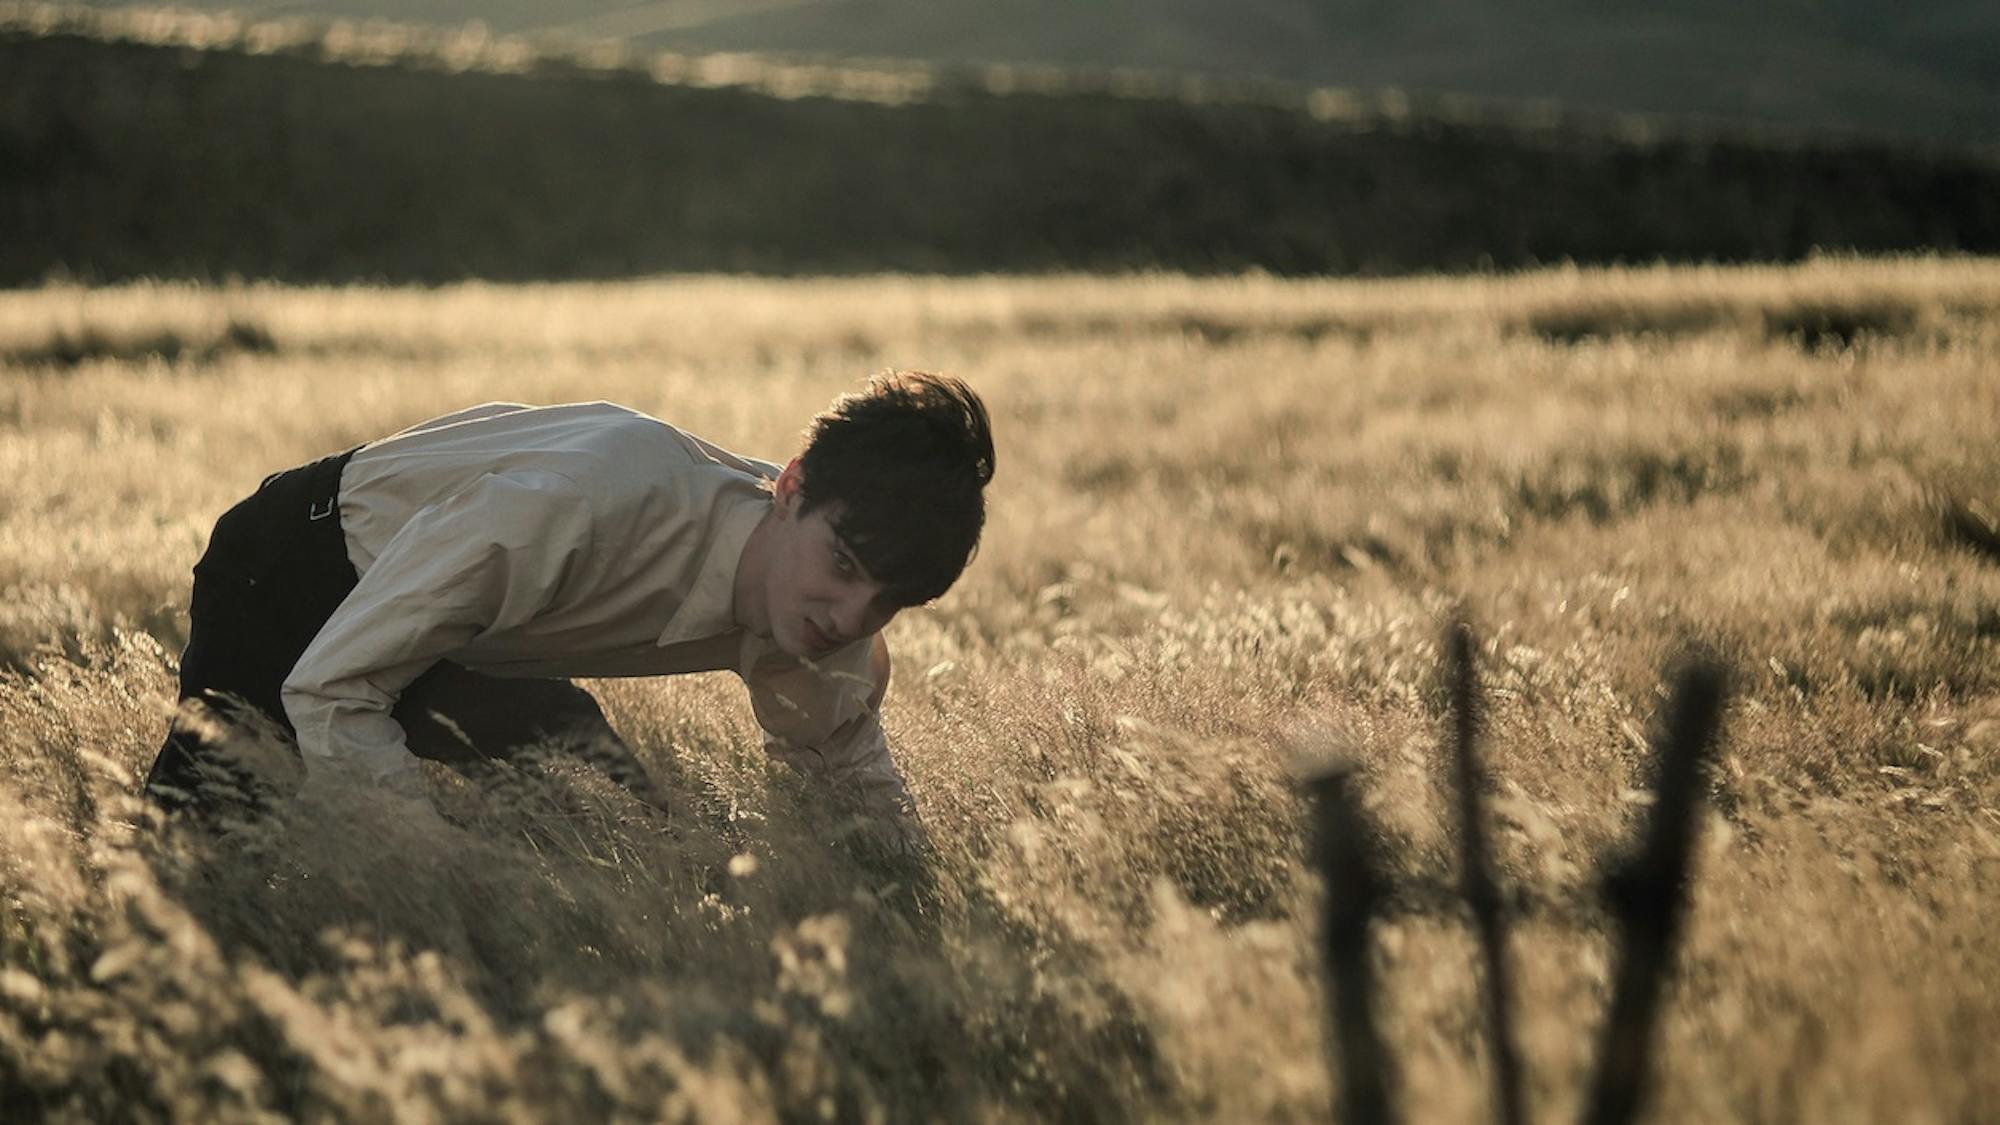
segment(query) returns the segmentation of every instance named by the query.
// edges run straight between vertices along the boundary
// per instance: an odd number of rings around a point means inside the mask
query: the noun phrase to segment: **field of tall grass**
[[[1398,884],[1376,942],[1398,1089],[1412,1121],[1475,1121],[1486,1114],[1473,941],[1454,899],[1450,802],[1439,792],[1443,623],[1461,606],[1480,630],[1499,867],[1511,916],[1529,1109],[1538,1121],[1574,1116],[1583,1094],[1611,954],[1592,879],[1644,806],[1644,743],[1672,657],[1694,647],[1727,661],[1734,691],[1711,784],[1686,940],[1658,1040],[1657,1120],[1981,1122],[2000,1118],[2000,567],[2000,262],[1821,259],[1794,268],[1597,270],[1387,283],[1136,278],[729,280],[391,290],[141,285],[0,293],[0,1118],[11,1120],[1317,1120],[1332,1102],[1298,767],[1334,755],[1356,760]],[[191,566],[215,516],[272,471],[474,401],[614,399],[756,455],[783,457],[813,410],[883,366],[941,369],[971,380],[993,407],[999,453],[988,539],[958,589],[889,627],[897,668],[884,719],[937,848],[926,864],[887,862],[853,842],[851,814],[763,757],[741,689],[716,676],[591,684],[677,806],[665,823],[584,766],[472,783],[440,768],[430,776],[444,828],[390,822],[360,794],[297,807],[213,845],[157,828],[134,794],[169,717]]]

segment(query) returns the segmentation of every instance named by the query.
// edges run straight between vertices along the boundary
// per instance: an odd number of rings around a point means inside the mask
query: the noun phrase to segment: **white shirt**
[[[825,780],[852,786],[873,810],[902,813],[909,799],[872,708],[871,638],[862,638],[809,665],[733,624],[734,577],[745,543],[773,502],[763,484],[779,475],[779,466],[738,456],[642,413],[600,402],[536,408],[496,402],[438,418],[361,448],[343,469],[338,502],[350,559],[360,578],[288,675],[281,697],[308,763],[344,759],[378,780],[402,780],[417,765],[390,710],[408,685],[442,658],[497,677],[603,677],[733,670],[745,681],[770,754]]]

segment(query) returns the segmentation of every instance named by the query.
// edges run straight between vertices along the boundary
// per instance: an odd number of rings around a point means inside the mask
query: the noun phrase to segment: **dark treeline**
[[[688,270],[792,272],[1182,269],[1295,273],[1382,273],[1520,266],[1545,261],[1784,260],[1825,249],[2000,251],[2000,165],[1977,155],[1686,136],[1635,142],[1588,130],[1517,128],[1425,116],[1329,121],[1279,104],[1207,103],[1084,92],[996,94],[966,81],[903,105],[656,82],[642,72],[551,67],[520,74],[338,64],[295,51],[261,54],[0,31],[0,285],[32,284],[56,274],[101,281],[140,276],[414,281],[605,277]]]

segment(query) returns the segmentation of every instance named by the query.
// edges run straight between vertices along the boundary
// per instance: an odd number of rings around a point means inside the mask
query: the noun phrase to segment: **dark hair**
[[[943,594],[959,576],[975,551],[984,520],[983,488],[994,475],[994,452],[986,407],[966,384],[955,378],[920,372],[893,372],[874,376],[865,391],[843,395],[810,423],[801,459],[804,476],[802,514],[828,502],[841,505],[832,525],[872,578],[884,585],[884,595],[900,606],[919,605]]]

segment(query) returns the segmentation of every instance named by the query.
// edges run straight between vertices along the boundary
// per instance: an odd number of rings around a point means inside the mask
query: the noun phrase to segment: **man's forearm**
[[[329,696],[287,683],[281,699],[297,733],[299,749],[309,771],[344,770],[377,782],[409,775],[418,769],[418,761],[408,748],[405,733],[383,705],[367,700]]]

